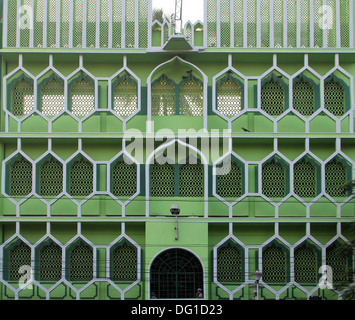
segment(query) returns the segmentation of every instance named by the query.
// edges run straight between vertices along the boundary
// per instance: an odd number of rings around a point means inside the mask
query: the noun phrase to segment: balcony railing
[[[162,50],[169,39],[174,33],[174,23],[152,21],[152,0],[4,0],[3,17],[3,48],[37,48],[101,49],[105,48],[116,49],[133,49]],[[204,21],[188,22],[183,26],[182,34],[193,48],[339,48],[353,48],[353,0],[204,0]]]

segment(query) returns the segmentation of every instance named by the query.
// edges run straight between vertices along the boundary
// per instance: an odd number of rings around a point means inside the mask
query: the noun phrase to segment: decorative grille
[[[181,86],[179,93],[179,106],[181,115],[190,116],[203,116],[203,88],[201,84],[197,81],[191,79]]]
[[[231,79],[227,79],[219,84],[217,91],[217,110],[222,114],[228,116],[233,116],[238,114],[242,109],[242,89],[240,85],[235,81]]]
[[[167,164],[154,164],[150,166],[150,191],[152,197],[174,197],[175,193],[175,170],[173,165]]]
[[[118,246],[113,252],[112,259],[112,281],[135,281],[137,278],[137,253],[135,248],[126,244]]]
[[[344,115],[345,111],[345,91],[344,87],[341,83],[336,81],[332,77],[331,81],[325,83],[324,86],[324,107],[335,116],[340,116]]]
[[[10,171],[10,183],[9,194],[12,196],[23,196],[27,195],[32,192],[32,164],[26,159],[23,158],[18,160],[11,164]]]
[[[62,250],[60,246],[53,243],[44,246],[40,249],[39,256],[39,281],[54,281],[56,282],[60,280],[62,276]]]
[[[19,281],[22,275],[19,271],[21,266],[31,266],[31,248],[23,242],[21,241],[22,242],[12,247],[9,252],[9,280],[12,281]]]
[[[63,168],[62,164],[58,161],[53,158],[43,163],[40,167],[40,194],[46,196],[56,196],[63,191]]]
[[[116,196],[125,196],[129,197],[135,194],[137,190],[137,168],[135,164],[128,164],[122,161],[120,161],[113,166],[112,179],[111,183],[112,187],[112,193]]]
[[[262,190],[264,195],[268,197],[284,197],[286,194],[286,170],[284,166],[280,163],[273,160],[272,161],[264,165],[262,169]]]
[[[297,283],[313,284],[317,283],[318,276],[317,255],[314,249],[306,245],[297,248],[294,253],[294,278]]]
[[[135,36],[138,36],[135,31],[135,7],[136,1],[134,0],[125,0],[125,42],[126,48],[131,48],[135,47]]]
[[[204,169],[202,164],[198,163],[196,164],[184,164],[179,167],[179,197],[203,197],[204,193]]]
[[[73,163],[70,168],[70,189],[69,193],[73,196],[86,196],[93,192],[93,164],[88,161],[84,159],[80,159]]]
[[[52,79],[43,86],[41,90],[41,96],[42,104],[41,109],[43,114],[49,116],[54,116],[61,112],[65,107],[64,89],[64,85],[59,81]]]
[[[222,174],[217,176],[217,194],[223,198],[233,197],[234,198],[240,197],[242,194],[242,177],[243,171],[241,167],[238,163],[232,162],[225,169],[230,171],[226,174]],[[219,170],[223,170],[221,167]]]
[[[310,197],[314,198],[316,195],[316,169],[314,165],[304,159],[300,160],[294,166],[294,192],[302,198],[306,197]]]
[[[121,116],[128,116],[132,114],[137,111],[138,105],[137,88],[135,84],[131,81],[125,79],[114,86],[113,93],[113,108],[116,113]]]
[[[12,86],[11,91],[11,106],[10,110],[13,115],[18,116],[22,116],[27,114],[34,109],[34,97],[33,84],[25,79],[21,79],[23,80],[18,81]]]
[[[69,37],[70,27],[69,23],[70,19],[70,0],[62,0],[61,3],[61,8],[60,12],[61,16],[60,31],[60,46],[63,48],[69,48]]]
[[[272,78],[261,86],[261,109],[273,116],[277,116],[283,113],[285,108],[285,92],[284,87],[273,78]]]
[[[115,48],[121,48],[121,41],[122,25],[121,27],[122,21],[122,0],[113,0],[112,3],[112,47]]]
[[[279,246],[273,244],[268,247],[263,251],[262,260],[262,270],[263,274],[262,278],[265,283],[287,283],[287,269],[286,252]]]
[[[89,281],[93,279],[93,250],[90,246],[83,243],[76,246],[70,251],[69,272],[70,281]]]
[[[229,244],[218,249],[217,258],[217,280],[221,283],[235,283],[242,282],[242,263],[244,263],[242,260],[242,255],[240,250],[235,246]]]
[[[152,87],[152,115],[163,116],[169,116],[175,114],[175,102],[176,104],[175,88],[167,79],[164,75],[159,81],[155,83]]]
[[[311,83],[306,81],[302,78],[300,80],[294,83],[293,88],[293,108],[303,115],[305,116],[309,116],[313,114],[315,110],[315,90]]]
[[[346,196],[346,190],[342,187],[347,181],[347,169],[345,165],[339,161],[335,159],[325,165],[325,189],[326,193],[333,197],[342,197]]]
[[[351,274],[351,270],[348,261],[348,257],[347,256],[342,254],[339,248],[339,244],[335,243],[326,249],[326,264],[332,268],[333,284],[348,283],[349,281],[349,277]]]
[[[71,110],[74,115],[79,116],[85,116],[94,110],[95,106],[95,90],[93,85],[88,81],[84,79],[80,79],[82,80],[76,82],[71,88]]]

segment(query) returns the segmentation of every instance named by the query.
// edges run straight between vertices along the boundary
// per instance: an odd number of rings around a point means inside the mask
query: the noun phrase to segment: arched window
[[[340,248],[340,242],[335,242],[326,249],[326,264],[332,268],[332,284],[334,285],[339,284],[346,285],[350,284],[352,277],[351,264],[350,262],[352,257],[351,255],[347,255],[342,252]]]
[[[155,163],[155,164],[150,165],[150,195],[153,197],[174,197],[175,193],[175,171],[174,166],[166,163],[164,164]]]
[[[40,173],[39,190],[39,194],[45,196],[56,196],[63,191],[63,167],[61,163],[53,158],[46,161],[40,165]]]
[[[27,114],[34,109],[34,93],[33,84],[29,81],[23,78],[15,83],[11,88],[11,101],[10,112],[14,115],[20,117]]]
[[[241,250],[233,243],[228,242],[228,243],[218,248],[217,253],[217,278],[218,282],[223,283],[239,283],[243,281],[243,277],[244,263]]]
[[[242,87],[236,80],[231,77],[227,76],[228,77],[217,84],[217,110],[222,114],[226,116],[233,116],[238,114],[242,109]]]
[[[196,290],[200,288],[203,289],[203,271],[202,266],[198,258],[187,250],[174,248],[175,249],[169,249],[159,254],[154,260],[151,266],[150,273],[150,294],[155,296],[160,299],[166,299],[183,298],[188,299],[195,298]]]
[[[137,86],[135,82],[126,75],[115,84],[113,88],[113,109],[118,115],[123,116],[129,116],[137,111],[138,105]]]
[[[243,170],[241,166],[236,162],[230,162],[230,166],[228,165],[226,166],[226,170],[230,170],[225,174],[221,174],[217,176],[217,193],[220,197],[225,198],[236,198],[241,196],[243,191]],[[221,170],[223,168],[218,168]]]
[[[117,246],[112,252],[111,264],[112,280],[115,281],[120,281],[133,282],[137,280],[137,250],[134,246],[124,243]]]
[[[93,192],[93,164],[85,159],[84,158],[76,160],[74,163],[72,163],[69,169],[70,173],[69,182],[69,193],[73,196],[86,196]]]
[[[316,196],[317,188],[317,178],[316,173],[317,175],[316,167],[310,162],[304,158],[296,163],[295,162],[294,169],[294,191],[297,195],[301,197],[301,198],[310,197],[314,198]]]
[[[276,162],[274,158],[273,160],[263,165],[262,170],[262,192],[265,196],[270,197],[284,197],[286,194],[286,189],[287,183],[286,178],[286,169],[284,165],[280,162]]]
[[[56,282],[60,280],[62,276],[62,250],[60,246],[54,243],[49,243],[41,247],[39,251],[39,281],[54,281]]]
[[[283,85],[273,76],[263,84],[261,88],[261,109],[270,115],[275,116],[282,114],[285,110],[285,90]]]
[[[293,108],[297,111],[304,116],[311,116],[315,111],[315,89],[313,85],[308,81],[307,82],[302,76],[301,79],[293,83]]]
[[[89,81],[84,78],[82,78],[71,85],[70,89],[71,95],[71,112],[75,115],[79,117],[81,116],[85,116],[94,110],[95,106],[95,90],[93,84]]]
[[[192,77],[180,87],[179,96],[179,114],[187,116],[203,116],[203,87],[201,83]]]
[[[90,246],[83,242],[78,243],[74,247],[70,249],[69,256],[69,281],[83,281],[87,282],[93,279],[93,250]]]
[[[204,193],[204,170],[203,165],[199,163],[193,164],[184,164],[179,167],[179,197],[203,197]]]
[[[64,87],[63,83],[59,81],[54,78],[48,81],[42,86],[41,91],[41,110],[44,115],[49,116],[54,116],[60,113],[65,108]]]
[[[14,196],[25,196],[32,192],[32,164],[26,159],[22,157],[11,164],[10,169],[10,178],[9,195]]]
[[[172,81],[168,79],[164,74],[163,76],[153,83],[152,88],[152,94],[151,109],[152,115],[159,116],[170,116],[175,114],[176,102],[176,96],[175,87]]]
[[[262,278],[265,283],[279,283],[283,284],[287,282],[288,270],[287,265],[287,254],[285,250],[279,245],[273,243],[264,249],[262,255]]]
[[[317,252],[310,245],[304,244],[304,245],[297,247],[294,252],[294,278],[297,283],[302,284],[317,284],[319,276],[318,271],[318,261]]]
[[[112,193],[116,196],[130,197],[136,193],[137,189],[137,168],[136,164],[129,164],[122,161],[118,161],[112,168],[112,182],[111,180]]]
[[[344,115],[346,111],[345,102],[345,89],[343,84],[338,81],[336,81],[333,77],[329,80],[326,80],[324,84],[324,107],[335,116],[340,116]]]
[[[21,279],[19,278],[23,276],[19,271],[22,266],[27,266],[31,267],[31,248],[26,244],[22,241],[16,243],[13,247],[9,249],[9,268],[8,272],[10,281],[18,281]]]
[[[346,165],[334,158],[332,161],[328,162],[325,166],[325,189],[326,193],[333,197],[345,197],[346,193],[345,189],[341,187],[347,182],[347,170]]]

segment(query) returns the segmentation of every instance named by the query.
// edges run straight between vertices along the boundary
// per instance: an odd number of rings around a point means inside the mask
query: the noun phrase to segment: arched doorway
[[[177,248],[173,248],[160,253],[154,260],[151,266],[150,273],[150,290],[151,296],[155,295],[158,299],[195,298],[196,290],[199,288],[203,289],[203,269],[201,263],[197,257],[187,250]]]

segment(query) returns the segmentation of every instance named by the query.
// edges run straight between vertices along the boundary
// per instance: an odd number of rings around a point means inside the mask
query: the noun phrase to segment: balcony
[[[181,30],[175,31],[174,23],[152,21],[152,0],[3,0],[3,48],[8,50],[30,48],[38,50],[47,49],[96,49],[153,51],[217,49],[222,50],[253,49],[353,49],[353,17],[353,0],[204,0],[204,21],[186,22]],[[170,40],[182,40],[170,44]]]

